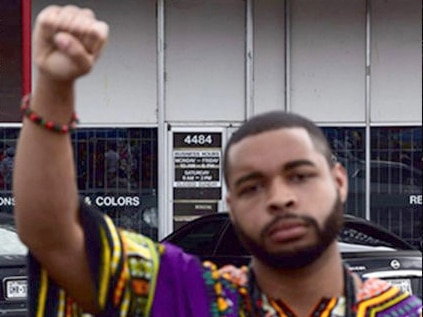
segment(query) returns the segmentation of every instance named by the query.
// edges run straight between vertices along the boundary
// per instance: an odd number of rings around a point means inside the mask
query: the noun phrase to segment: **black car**
[[[13,219],[11,216],[0,214],[0,280],[1,284],[0,291],[0,316],[20,317],[26,316],[27,312],[26,306],[27,290],[26,261],[27,248],[20,241],[15,231],[13,224]]]
[[[339,245],[344,260],[352,270],[365,277],[376,277],[384,279],[417,296],[422,297],[422,253],[404,240],[382,228],[366,220],[349,215],[345,215],[345,224],[339,238]],[[226,264],[233,264],[237,266],[248,265],[250,258],[249,254],[240,243],[236,235],[226,212],[220,212],[200,217],[187,223],[163,239],[162,242],[169,242],[181,247],[184,251],[198,256],[202,260],[209,260],[220,266]]]

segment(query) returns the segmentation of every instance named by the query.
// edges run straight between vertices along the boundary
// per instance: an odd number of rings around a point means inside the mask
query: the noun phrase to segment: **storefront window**
[[[95,205],[111,216],[117,225],[145,234],[157,240],[157,216],[157,128],[80,128],[72,134],[77,172],[77,182],[82,196],[87,202]],[[370,219],[402,237],[417,247],[421,243],[422,221],[422,127],[375,127],[371,129],[370,194]],[[365,127],[322,127],[327,136],[337,159],[346,167],[349,180],[349,194],[346,206],[347,213],[366,218],[365,206],[366,178],[365,149]],[[11,191],[11,176],[15,146],[19,131],[19,128],[0,128],[0,212],[12,213],[14,203]]]
[[[417,246],[421,243],[422,227],[422,127],[373,127],[371,131],[371,195],[370,199],[371,211],[371,220],[380,224]]]
[[[6,206],[7,211],[11,213],[13,209],[7,206],[13,204],[9,203],[12,201],[11,195],[12,185],[12,176],[14,159],[15,147],[17,138],[19,133],[19,129],[15,128],[0,128],[0,209],[2,212]],[[6,202],[3,200],[6,199]]]
[[[384,227],[403,238],[417,247],[420,247],[422,231],[422,127],[375,127],[371,129],[370,160],[370,220]],[[346,167],[349,180],[349,194],[346,209],[347,213],[365,218],[366,167],[365,158],[365,128],[339,127],[324,127],[323,129],[328,138],[337,159]]]
[[[75,147],[75,159],[77,163],[77,180],[80,191],[86,202],[94,204],[110,216],[118,226],[136,231],[157,239],[158,218],[157,211],[157,128],[82,128],[73,133],[72,140]]]
[[[365,131],[364,127],[323,127],[323,130],[327,137],[337,160],[346,168],[349,180],[349,194],[345,208],[346,213],[365,218],[365,179],[363,174],[361,178],[354,177],[359,169],[365,172]]]
[[[157,215],[157,128],[81,128],[72,133],[72,142],[74,147],[75,159],[77,170],[77,181],[80,193],[87,203],[95,205],[110,216],[118,226],[137,231],[156,239],[158,226]],[[0,128],[0,212],[12,213],[14,203],[11,191],[11,175],[13,164],[13,156],[19,129],[11,128]]]

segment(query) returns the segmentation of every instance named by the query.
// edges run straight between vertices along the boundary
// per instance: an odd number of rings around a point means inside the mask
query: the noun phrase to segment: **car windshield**
[[[21,242],[17,234],[12,230],[8,228],[4,227],[0,227],[0,255],[24,255],[27,253],[27,249],[25,245]]]

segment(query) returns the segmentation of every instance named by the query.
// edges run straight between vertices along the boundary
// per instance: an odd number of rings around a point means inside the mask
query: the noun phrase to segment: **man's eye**
[[[238,191],[238,194],[241,196],[246,195],[250,195],[259,191],[262,187],[260,184],[252,184],[250,185],[245,185],[241,187]]]
[[[312,173],[295,173],[297,174],[292,174],[290,177],[291,181],[297,182],[301,182],[306,180],[314,176],[313,175]]]

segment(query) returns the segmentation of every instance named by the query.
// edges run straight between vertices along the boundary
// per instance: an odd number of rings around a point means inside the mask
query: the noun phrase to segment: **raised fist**
[[[39,13],[35,22],[33,37],[34,60],[39,72],[53,80],[60,81],[72,81],[90,71],[103,48],[108,36],[108,25],[104,22],[97,20],[92,10],[78,7],[70,5],[61,7],[53,5],[47,7]]]

